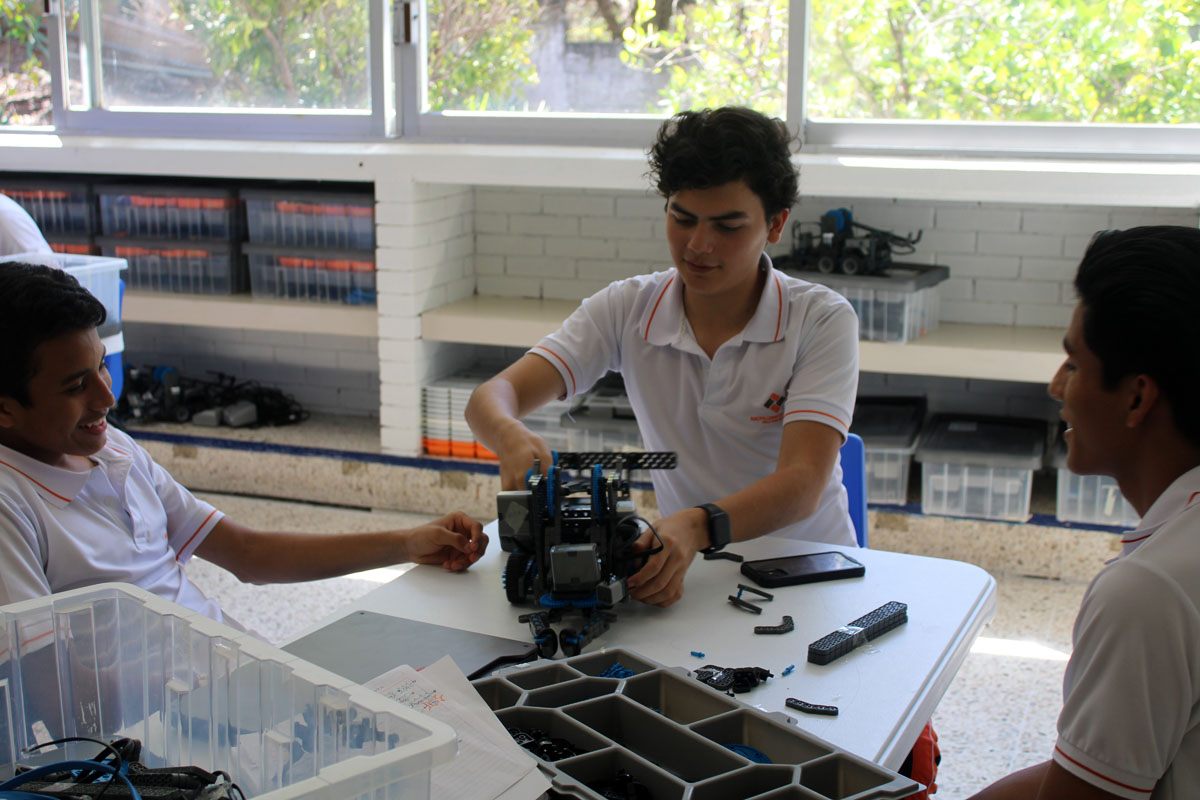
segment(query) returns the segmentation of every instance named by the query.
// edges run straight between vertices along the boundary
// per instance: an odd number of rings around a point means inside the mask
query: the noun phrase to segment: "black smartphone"
[[[776,587],[863,576],[866,568],[863,564],[841,552],[829,551],[742,562],[740,572],[762,587]]]

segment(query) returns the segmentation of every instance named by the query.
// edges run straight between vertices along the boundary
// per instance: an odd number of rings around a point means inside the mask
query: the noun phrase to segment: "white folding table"
[[[610,645],[624,647],[665,665],[693,669],[705,665],[766,667],[775,676],[738,699],[767,711],[784,711],[808,732],[891,769],[898,769],[961,665],[978,633],[995,613],[996,583],[983,569],[962,562],[867,549],[847,552],[867,566],[864,577],[766,590],[775,596],[770,602],[743,595],[763,609],[760,616],[738,608],[727,600],[741,582],[753,586],[733,561],[696,559],[687,575],[683,599],[666,609],[630,601],[620,604],[612,627],[583,649],[588,653]],[[518,614],[531,609],[508,603],[501,581],[505,560],[493,522],[487,528],[491,540],[487,554],[466,573],[452,574],[435,567],[415,567],[295,636],[300,637],[356,611],[364,610],[514,639],[530,638],[529,626],[517,621]],[[807,663],[808,644],[893,599],[908,604],[908,622],[825,666]],[[767,536],[727,548],[749,559],[832,549],[827,545]],[[815,716],[784,709],[787,697],[839,707],[837,717]],[[795,631],[781,635],[753,634],[755,625],[777,625],[785,614],[794,618]],[[556,628],[578,627],[579,617],[568,616]],[[781,674],[790,664],[795,668],[788,676]]]

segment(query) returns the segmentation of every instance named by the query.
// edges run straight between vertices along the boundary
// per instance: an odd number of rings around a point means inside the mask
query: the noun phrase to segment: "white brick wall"
[[[480,201],[470,186],[413,184],[401,176],[389,176],[376,182],[378,250],[380,398],[377,406],[381,422],[381,446],[388,452],[405,455],[417,455],[420,441],[420,386],[424,380],[453,369],[459,361],[471,362],[456,346],[420,341],[420,312],[472,295],[478,287],[474,261],[481,240],[494,240],[499,250],[514,250],[527,255],[541,255],[542,235],[515,235],[510,231],[511,215],[527,215],[534,225],[541,221],[541,198],[498,191]],[[486,226],[495,234],[477,231],[476,212],[483,214]]]
[[[791,214],[792,221],[816,222],[826,209],[849,207],[859,222],[905,234],[923,231],[916,252],[906,260],[947,265],[951,276],[942,289],[942,320],[954,322],[1044,326],[1065,326],[1075,299],[1070,284],[1079,258],[1095,230],[1144,224],[1200,225],[1200,214],[1174,209],[1116,208],[1081,208],[990,203],[933,203],[913,201],[857,201],[843,198],[803,197]],[[583,191],[575,195],[559,190],[479,188],[475,188],[477,215],[476,257],[477,291],[482,294],[581,299],[611,281],[670,265],[663,233],[664,201],[651,193]],[[778,256],[791,248],[790,230],[769,252]]]

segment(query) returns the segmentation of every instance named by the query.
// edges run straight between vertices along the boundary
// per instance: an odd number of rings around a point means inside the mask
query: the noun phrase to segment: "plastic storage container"
[[[101,256],[101,251],[99,246],[95,244],[92,236],[69,234],[47,234],[46,238],[51,250],[57,253],[69,255]]]
[[[938,327],[940,306],[937,285],[948,277],[950,271],[944,266],[894,264],[881,274],[853,276],[805,271],[791,273],[805,280],[826,285],[846,297],[854,308],[860,320],[860,339],[876,341],[899,342],[910,341]]]
[[[52,738],[84,736],[106,740],[125,735],[142,741],[142,762],[150,767],[191,765],[228,772],[249,798],[268,800],[343,800],[347,798],[422,800],[430,796],[430,769],[451,759],[456,751],[455,733],[450,727],[229,627],[126,584],[102,585],[0,607],[0,775],[11,777],[15,762],[38,764],[96,755],[95,743],[73,743],[23,756],[24,747]]]
[[[127,269],[124,259],[113,257],[60,254],[31,253],[0,256],[0,262],[17,261],[36,263],[59,268],[73,275],[86,290],[103,303],[106,313],[106,322],[99,330],[99,335],[103,338],[117,334],[121,329],[121,271]]]
[[[851,432],[858,434],[864,440],[867,481],[867,498],[869,503],[902,505],[906,503],[911,461],[916,448],[916,441],[925,413],[925,399],[918,397],[878,397],[874,398],[859,398],[856,404]]]
[[[422,386],[422,444],[424,452],[433,455],[496,460],[496,456],[476,441],[475,437],[465,419],[465,410],[471,394],[478,385],[496,372],[479,367],[472,367]]]
[[[97,186],[101,218],[101,232],[106,236],[194,240],[201,239],[235,241],[241,237],[237,200],[232,189],[206,187],[114,186]]]
[[[95,232],[93,196],[87,184],[44,182],[5,182],[0,183],[0,192],[9,196],[27,211],[47,238],[54,234],[88,235]]]
[[[373,196],[363,194],[301,193],[282,190],[244,190],[241,195],[246,207],[249,241],[254,244],[263,244],[312,247],[327,249],[348,249],[371,250],[375,249],[375,231],[374,224],[375,206]]]
[[[569,411],[561,416],[561,425],[567,432],[569,450],[579,452],[640,451],[644,449],[638,426],[622,382],[618,379],[603,378],[593,389],[577,397]]]
[[[650,796],[657,800],[726,800],[737,797],[758,800],[861,800],[906,797],[921,784],[849,753],[784,721],[785,717],[759,711],[697,681],[684,669],[668,669],[628,650],[613,648],[556,661],[539,660],[472,683],[507,728],[542,732],[548,737],[566,742],[574,752],[550,762],[531,750],[558,793],[580,800],[604,800],[602,783],[633,779],[650,794],[644,795],[630,789],[619,796]],[[771,763],[755,763],[737,751],[738,747],[759,750]],[[626,677],[606,677],[617,666]]]
[[[130,288],[169,292],[226,295],[245,291],[247,279],[235,247],[229,243],[205,241],[173,241],[101,237],[97,242],[105,256],[124,258],[129,264],[127,282]]]
[[[1057,485],[1056,518],[1061,521],[1095,525],[1112,526],[1130,529],[1134,528],[1140,523],[1140,516],[1123,496],[1115,479],[1108,476],[1088,475],[1077,475],[1066,468],[1067,449],[1065,443],[1059,438],[1052,452],[1051,463],[1057,470]]]
[[[282,247],[259,245],[245,245],[242,250],[248,255],[251,290],[255,297],[283,298],[325,302],[372,305],[376,303],[375,251],[347,250],[322,250],[300,247]]]
[[[939,416],[932,419],[921,436],[915,458],[922,464],[922,513],[1018,521],[1029,518],[1029,503],[1033,471],[1043,466],[1047,424],[1032,420]]]

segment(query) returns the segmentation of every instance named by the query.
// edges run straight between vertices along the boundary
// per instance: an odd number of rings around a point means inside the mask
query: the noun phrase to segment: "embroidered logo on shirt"
[[[786,390],[782,395],[776,393],[772,393],[767,400],[762,406],[775,413],[780,413],[787,398]]]
[[[766,409],[772,413],[766,416],[751,415],[750,421],[765,424],[775,423],[781,421],[783,408],[787,398],[787,391],[781,393],[772,393],[762,405]]]

